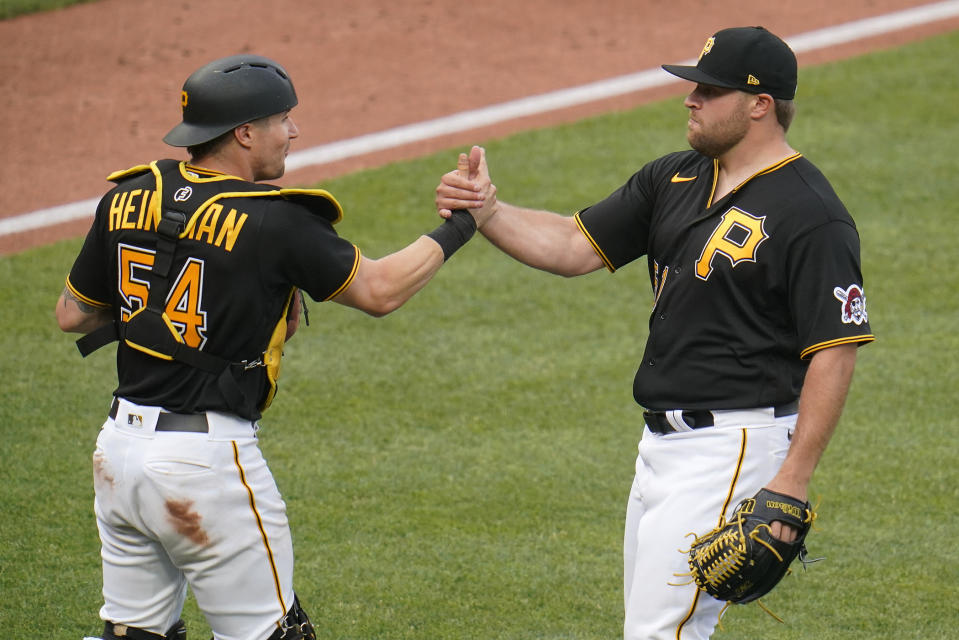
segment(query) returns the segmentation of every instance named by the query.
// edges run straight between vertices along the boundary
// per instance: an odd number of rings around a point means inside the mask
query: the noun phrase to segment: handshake
[[[468,154],[462,152],[459,156],[457,169],[444,174],[436,190],[436,204],[439,215],[446,219],[450,219],[455,211],[465,211],[473,216],[477,228],[481,229],[484,225],[497,211],[496,187],[491,181],[485,155],[485,149],[474,145]]]

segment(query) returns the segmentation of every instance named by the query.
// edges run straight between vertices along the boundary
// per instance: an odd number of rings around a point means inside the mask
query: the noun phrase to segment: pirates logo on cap
[[[707,40],[699,56],[700,61],[702,57],[709,53],[713,47],[715,43],[715,37],[711,37],[707,39]]]

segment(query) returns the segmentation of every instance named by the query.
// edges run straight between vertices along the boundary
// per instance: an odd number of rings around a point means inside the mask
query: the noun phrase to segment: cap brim
[[[683,79],[697,83],[720,87],[738,89],[739,85],[724,81],[705,73],[695,66],[673,65],[669,65],[663,64],[662,68],[671,74]]]
[[[211,127],[209,126],[198,126],[185,123],[181,123],[172,128],[164,137],[162,141],[171,146],[178,147],[187,147],[197,145],[211,140],[228,131],[234,127],[223,128],[222,126]]]

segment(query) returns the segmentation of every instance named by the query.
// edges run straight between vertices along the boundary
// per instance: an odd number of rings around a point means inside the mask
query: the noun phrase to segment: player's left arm
[[[55,313],[60,329],[65,332],[88,333],[112,321],[112,313],[110,307],[93,305],[81,299],[71,291],[69,287],[65,287],[57,303]]]
[[[807,501],[808,486],[814,471],[834,432],[842,412],[853,375],[858,344],[846,344],[820,350],[812,356],[801,393],[798,418],[788,453],[779,471],[767,485],[768,489],[794,497],[802,501]],[[789,538],[788,532],[776,537]],[[774,535],[779,534],[778,527],[773,530]]]

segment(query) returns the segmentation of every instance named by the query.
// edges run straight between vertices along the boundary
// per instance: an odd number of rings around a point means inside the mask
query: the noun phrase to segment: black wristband
[[[438,243],[442,248],[444,255],[444,261],[449,259],[452,254],[470,240],[476,230],[475,218],[466,210],[454,210],[451,216],[435,229],[426,235]]]

